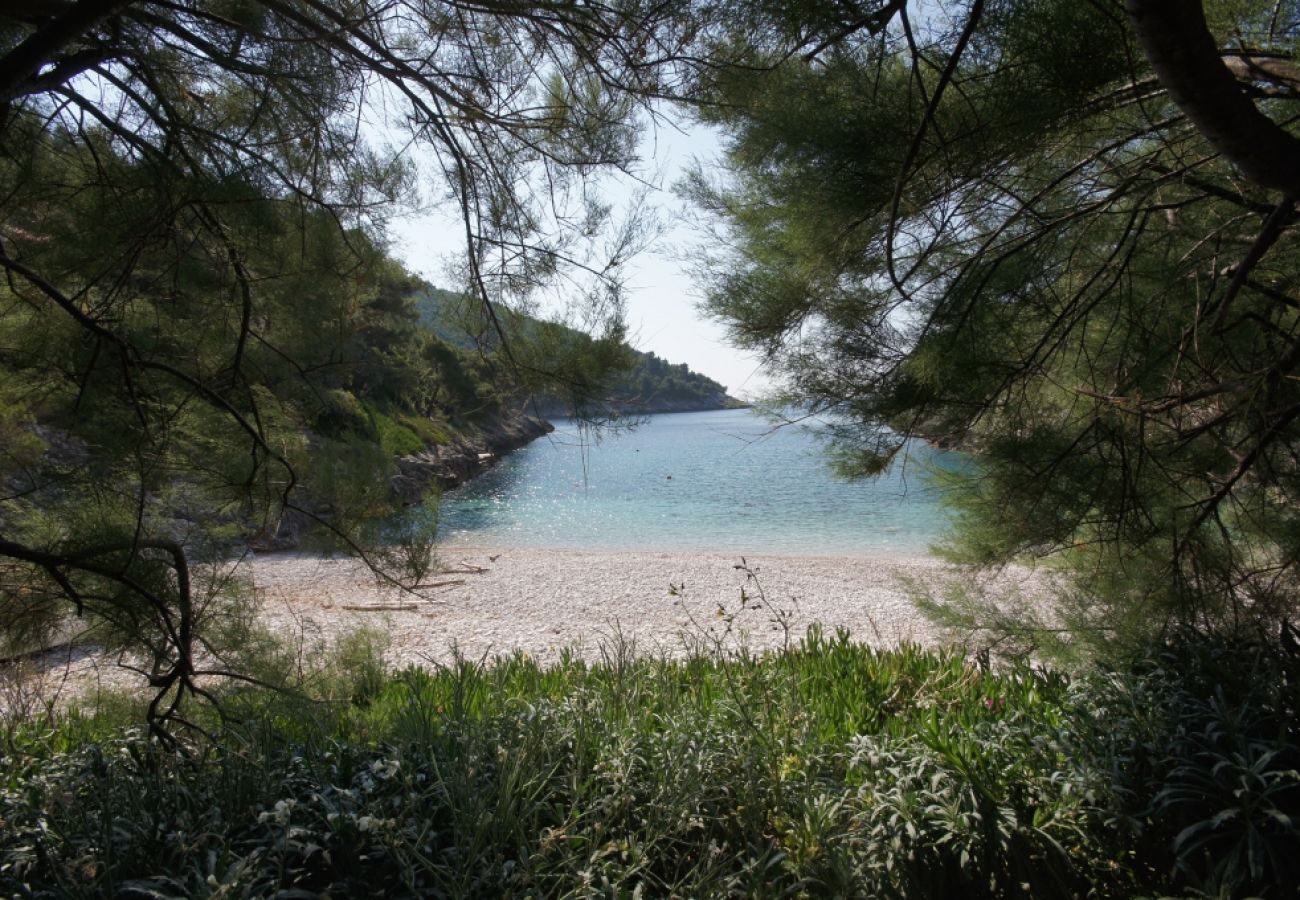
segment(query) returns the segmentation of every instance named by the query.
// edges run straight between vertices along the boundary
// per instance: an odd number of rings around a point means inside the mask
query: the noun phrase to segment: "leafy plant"
[[[905,650],[889,654],[818,635],[771,657],[711,652],[677,660],[635,654],[625,645],[607,646],[601,663],[590,665],[571,656],[549,669],[521,656],[383,676],[378,645],[363,638],[336,652],[326,672],[300,682],[309,696],[242,694],[222,747],[187,760],[131,732],[59,753],[35,743],[2,764],[0,890],[47,889],[83,896],[111,893],[127,885],[190,896],[290,890],[491,896],[528,893],[550,896],[599,891],[705,895],[833,892],[926,897],[963,889],[984,896],[1015,896],[1022,877],[1044,896],[1072,896],[1067,886],[1116,882],[1100,850],[1094,774],[1043,736],[1060,732],[1052,722],[1069,698],[1062,681],[1023,670],[996,675],[972,669],[954,655]],[[851,693],[824,693],[820,687],[844,679],[857,686]]]

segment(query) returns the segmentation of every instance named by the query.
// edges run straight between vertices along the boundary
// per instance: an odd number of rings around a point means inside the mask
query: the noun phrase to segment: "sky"
[[[654,248],[636,257],[627,269],[629,342],[638,350],[651,351],[673,363],[681,363],[725,385],[732,396],[751,399],[769,389],[770,383],[762,374],[758,360],[728,345],[724,328],[702,316],[696,307],[702,292],[688,273],[689,263],[683,257],[699,236],[689,225],[686,203],[670,190],[694,158],[707,161],[721,155],[717,135],[699,127],[683,132],[663,123],[645,136],[640,149],[647,171],[658,171],[662,186],[648,198],[668,227]],[[389,230],[393,252],[414,272],[436,286],[447,287],[446,256],[463,252],[463,224],[436,210],[410,214],[391,223]],[[632,197],[631,184],[612,184],[609,196],[616,204]]]

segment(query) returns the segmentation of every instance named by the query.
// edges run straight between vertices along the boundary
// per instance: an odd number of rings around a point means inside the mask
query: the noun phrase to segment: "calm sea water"
[[[797,555],[920,555],[936,540],[945,523],[936,488],[928,483],[927,469],[961,464],[961,456],[917,444],[906,459],[876,481],[848,482],[832,474],[814,426],[772,429],[765,419],[748,410],[656,415],[633,431],[605,437],[597,444],[583,443],[574,422],[558,420],[555,432],[510,455],[481,477],[443,495],[439,533],[444,544],[492,547],[571,548],[614,550],[714,550],[740,554],[764,552]]]

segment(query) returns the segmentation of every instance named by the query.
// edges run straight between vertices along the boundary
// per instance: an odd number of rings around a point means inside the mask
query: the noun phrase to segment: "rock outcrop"
[[[454,487],[490,467],[504,455],[555,429],[546,419],[531,416],[519,415],[510,417],[498,417],[469,427],[458,437],[447,444],[431,447],[422,452],[397,459],[398,474],[393,478],[393,489],[404,502],[416,502],[433,483],[443,488]]]
[[[432,446],[421,452],[396,459],[397,472],[390,483],[399,503],[413,504],[421,501],[430,487],[435,484],[442,488],[454,487],[489,468],[504,455],[553,430],[554,426],[546,420],[530,416],[517,415],[495,417],[462,428],[458,436],[447,444]],[[287,510],[276,524],[272,536],[261,536],[251,540],[249,545],[259,552],[301,550],[306,535],[316,526],[316,518],[297,510]],[[316,510],[320,515],[328,515],[327,510]]]

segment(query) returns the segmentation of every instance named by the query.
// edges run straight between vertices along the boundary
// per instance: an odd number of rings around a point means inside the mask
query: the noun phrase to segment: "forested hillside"
[[[724,385],[680,363],[675,364],[652,353],[625,347],[613,348],[608,360],[615,372],[604,385],[580,379],[580,373],[573,373],[578,385],[586,386],[586,395],[577,403],[578,412],[629,414],[738,408],[745,404],[728,394]],[[463,349],[498,345],[501,339],[494,323],[482,314],[482,305],[454,292],[427,286],[418,293],[416,301],[422,320],[442,339]],[[515,333],[524,341],[534,342],[544,334],[550,344],[583,348],[574,356],[586,356],[594,343],[582,332],[510,310],[501,310],[499,321],[506,333]],[[543,386],[534,394],[530,408],[551,416],[570,415],[575,407],[560,386]]]
[[[684,363],[673,364],[651,352],[637,354],[636,366],[620,383],[633,399],[629,403],[646,411],[734,408],[744,404],[727,394],[725,386],[702,374],[694,372]]]
[[[580,186],[593,170],[631,156],[634,109],[610,106],[603,84],[646,84],[624,38],[680,43],[676,23],[630,19],[613,10],[582,10],[543,21],[523,10],[472,10],[362,3],[75,2],[4,5],[0,12],[0,329],[0,482],[0,602],[7,640],[19,641],[75,618],[110,646],[130,644],[152,660],[150,682],[158,693],[148,718],[160,737],[199,688],[196,652],[217,652],[216,625],[239,597],[210,567],[246,542],[274,538],[294,518],[373,562],[382,536],[371,527],[393,506],[393,456],[497,409],[502,395],[559,382],[576,399],[603,381],[623,339],[617,317],[595,328],[591,351],[575,361],[555,346],[517,344],[482,364],[418,331],[405,305],[415,285],[381,253],[391,215],[416,196],[416,164],[379,134],[388,124],[445,161],[445,201],[464,221],[469,281],[498,303],[577,268],[590,275],[592,297],[616,296],[619,269],[637,242],[634,222],[603,262],[586,250],[608,235],[608,210]],[[593,80],[537,87],[542,73],[583,71],[594,64]]]

